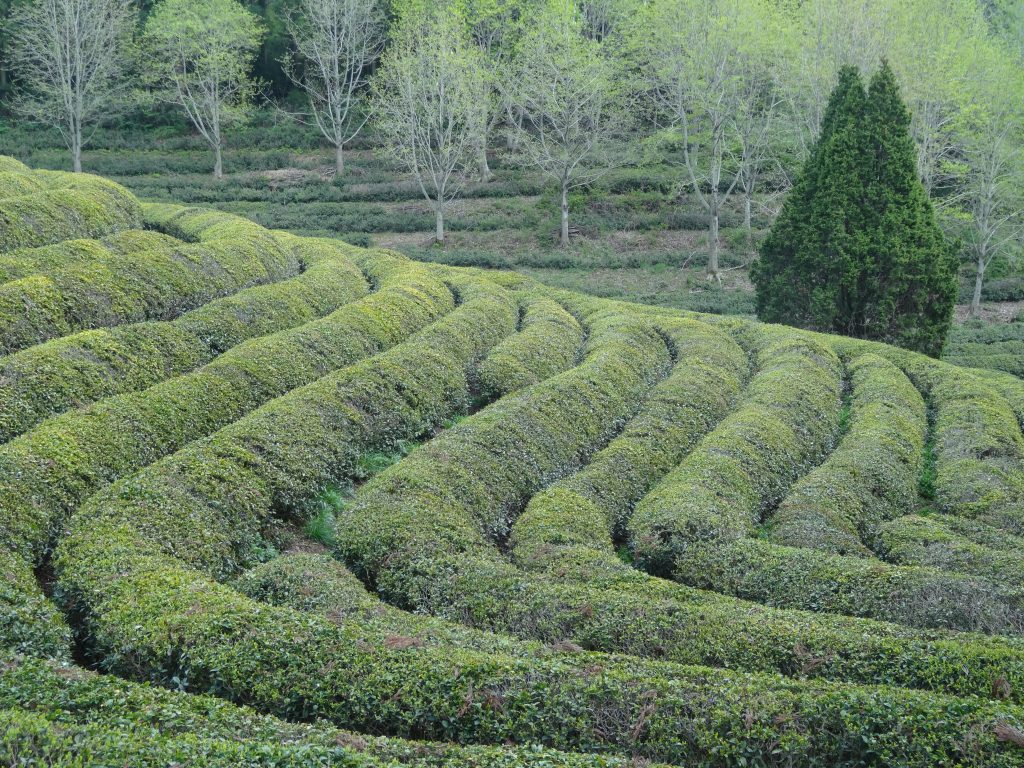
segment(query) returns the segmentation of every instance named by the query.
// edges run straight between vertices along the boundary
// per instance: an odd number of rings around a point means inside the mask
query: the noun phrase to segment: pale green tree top
[[[249,80],[249,73],[265,31],[257,17],[235,0],[163,0],[148,18],[144,32],[144,44],[146,51],[146,79],[165,97],[178,103],[209,106],[219,104],[221,121],[242,115],[256,86]]]

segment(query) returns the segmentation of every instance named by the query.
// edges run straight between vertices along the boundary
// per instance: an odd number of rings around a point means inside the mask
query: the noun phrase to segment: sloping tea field
[[[377,143],[371,133],[359,139],[347,156],[345,174],[333,176],[333,154],[322,147],[318,131],[265,107],[256,113],[254,126],[237,130],[225,154],[228,176],[220,181],[210,176],[210,149],[181,123],[98,130],[84,156],[85,169],[121,183],[142,201],[199,205],[243,216],[262,225],[302,235],[336,238],[360,245],[395,248],[415,259],[452,265],[514,270],[546,284],[602,297],[719,314],[754,315],[754,294],[745,268],[751,259],[743,223],[742,198],[734,197],[722,216],[723,286],[706,281],[707,221],[697,200],[679,191],[680,159],[669,153],[664,162],[626,165],[572,196],[573,246],[567,251],[557,246],[558,202],[541,174],[518,166],[515,154],[499,146],[490,155],[491,181],[469,183],[448,219],[448,242],[443,249],[431,245],[435,218],[416,184],[376,153]],[[1024,297],[1024,278],[1000,262],[983,288],[988,321],[955,322],[944,358],[957,364],[1001,370],[1019,375],[1024,369],[1024,325],[1011,324]],[[67,150],[60,135],[39,125],[0,123],[0,154],[15,154],[34,167],[57,170],[68,168]],[[753,237],[758,242],[781,199],[776,179],[756,194],[752,208]],[[969,303],[974,281],[973,266],[963,265],[959,303]]]
[[[127,189],[97,177],[36,170],[0,157],[0,690],[0,761],[7,765],[151,766],[1024,766],[1024,382],[1006,373],[961,368],[891,347],[715,315],[624,303],[544,286],[521,274],[417,262],[390,251],[273,231],[233,214],[137,200]]]

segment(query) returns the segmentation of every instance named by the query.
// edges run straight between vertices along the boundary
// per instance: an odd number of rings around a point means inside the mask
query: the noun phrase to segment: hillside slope
[[[0,561],[0,757],[5,764],[89,765],[622,766],[653,763],[686,766],[1024,766],[1024,383],[1011,375],[961,368],[890,347],[748,321],[616,302],[545,287],[521,275],[417,263],[396,253],[270,231],[227,213],[138,202],[122,188],[96,178],[37,171],[0,157]]]

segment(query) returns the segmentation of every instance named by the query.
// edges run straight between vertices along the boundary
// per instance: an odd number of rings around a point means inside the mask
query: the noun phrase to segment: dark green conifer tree
[[[916,152],[909,133],[910,115],[901,100],[892,70],[884,63],[866,91],[856,68],[843,68],[823,119],[822,132],[761,249],[761,256],[753,271],[759,316],[764,320],[893,343],[938,356],[949,325],[957,290],[955,254],[937,226],[932,207],[916,174]]]

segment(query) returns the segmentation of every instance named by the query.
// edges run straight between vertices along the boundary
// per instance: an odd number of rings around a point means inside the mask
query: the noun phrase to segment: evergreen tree
[[[944,240],[925,192],[916,175],[916,152],[909,132],[910,116],[902,101],[891,69],[884,63],[866,91],[856,68],[843,67],[822,122],[822,132],[762,248],[761,257],[751,273],[757,289],[757,311],[763,320],[889,342],[938,356],[950,323],[957,290],[955,252]]]

